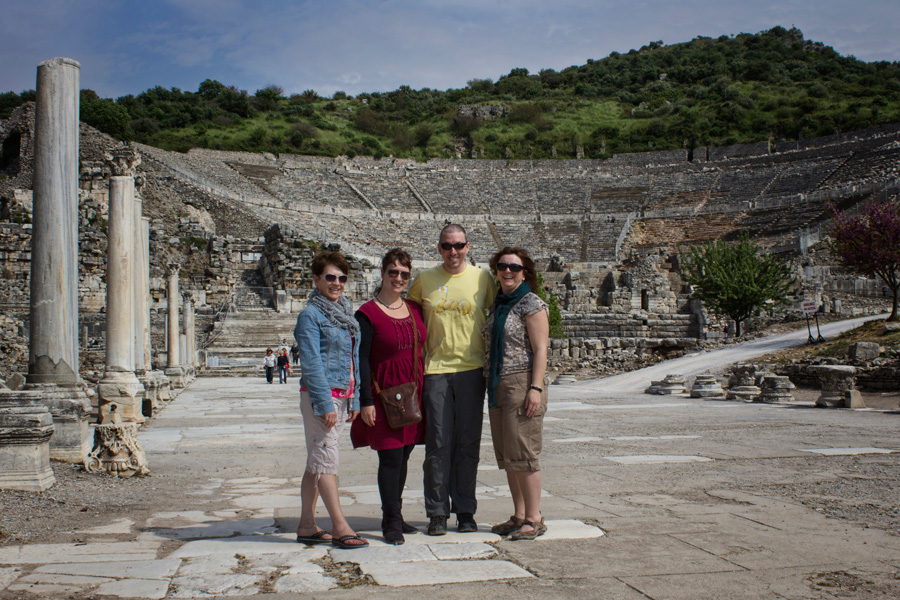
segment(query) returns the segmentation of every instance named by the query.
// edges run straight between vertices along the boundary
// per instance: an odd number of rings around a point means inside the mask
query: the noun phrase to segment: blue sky
[[[402,85],[440,89],[463,87],[469,79],[496,79],[516,67],[560,69],[661,40],[668,44],[687,41],[695,37],[763,31],[777,25],[799,27],[807,38],[826,43],[843,55],[853,55],[864,61],[900,60],[900,38],[895,31],[900,19],[900,0],[456,0],[449,2],[434,0],[139,0],[3,0],[0,28],[0,92],[34,89],[36,65],[57,55],[73,58],[82,63],[81,84],[106,98],[135,94],[157,85],[193,91],[208,77],[252,92],[273,83],[289,94],[312,88],[324,96],[340,89],[349,93],[391,91]]]

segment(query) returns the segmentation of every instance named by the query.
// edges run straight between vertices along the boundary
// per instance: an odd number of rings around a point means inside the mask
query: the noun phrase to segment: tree
[[[80,120],[95,128],[120,140],[127,140],[131,139],[130,119],[127,110],[110,99],[101,99],[93,90],[85,89],[80,91]]]
[[[741,335],[741,322],[751,316],[755,310],[770,301],[776,306],[789,304],[788,293],[794,282],[788,267],[771,255],[761,255],[759,247],[750,241],[744,233],[735,244],[720,240],[689,246],[686,251],[681,250],[684,282],[694,287],[693,296],[701,300],[714,314],[731,318],[737,323],[737,336]]]
[[[900,291],[900,201],[894,199],[890,201],[873,202],[865,206],[861,215],[849,216],[832,207],[834,218],[830,233],[831,237],[830,248],[842,265],[868,276],[878,276],[890,289],[893,297],[891,313],[887,320],[892,321],[900,320],[898,313],[898,291]]]
[[[537,274],[538,290],[535,290],[536,295],[548,304],[549,323],[549,337],[556,339],[566,338],[566,336],[560,308],[556,296],[546,287],[542,273],[538,270]]]

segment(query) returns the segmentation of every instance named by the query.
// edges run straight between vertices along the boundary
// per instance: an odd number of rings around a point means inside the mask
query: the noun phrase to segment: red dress
[[[372,323],[373,335],[369,357],[360,356],[360,361],[368,360],[373,383],[371,389],[376,415],[374,427],[368,427],[358,416],[351,425],[351,438],[354,448],[369,446],[376,450],[396,449],[412,444],[424,443],[426,416],[422,407],[423,419],[420,423],[400,429],[393,429],[388,425],[383,408],[374,387],[375,380],[384,389],[410,381],[413,365],[412,360],[414,339],[412,326],[414,321],[418,329],[417,390],[421,407],[422,396],[426,331],[420,307],[417,303],[405,300],[411,316],[400,319],[391,318],[372,301],[363,304],[359,309]]]

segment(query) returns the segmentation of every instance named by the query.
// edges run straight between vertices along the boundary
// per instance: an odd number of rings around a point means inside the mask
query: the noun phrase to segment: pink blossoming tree
[[[832,239],[830,245],[831,249],[842,265],[868,276],[878,276],[892,292],[893,300],[889,321],[900,320],[898,313],[898,291],[900,291],[900,202],[895,199],[888,201],[868,203],[859,215],[849,216],[832,207],[834,219],[830,234]]]

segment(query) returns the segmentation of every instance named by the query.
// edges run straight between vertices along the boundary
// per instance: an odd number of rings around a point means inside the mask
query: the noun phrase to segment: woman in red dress
[[[424,443],[425,421],[399,429],[393,429],[388,425],[383,406],[376,396],[375,383],[383,389],[412,381],[414,365],[420,407],[423,382],[425,328],[420,306],[401,297],[409,282],[412,265],[411,256],[404,250],[396,248],[389,251],[382,260],[382,284],[374,298],[361,306],[355,315],[361,327],[360,364],[360,418],[352,424],[351,437],[354,447],[369,446],[378,452],[379,464],[377,477],[383,512],[382,530],[386,543],[397,545],[404,543],[403,533],[413,533],[418,530],[402,519],[402,493],[406,480],[408,459],[415,445]],[[414,356],[414,326],[418,332],[418,356]]]

